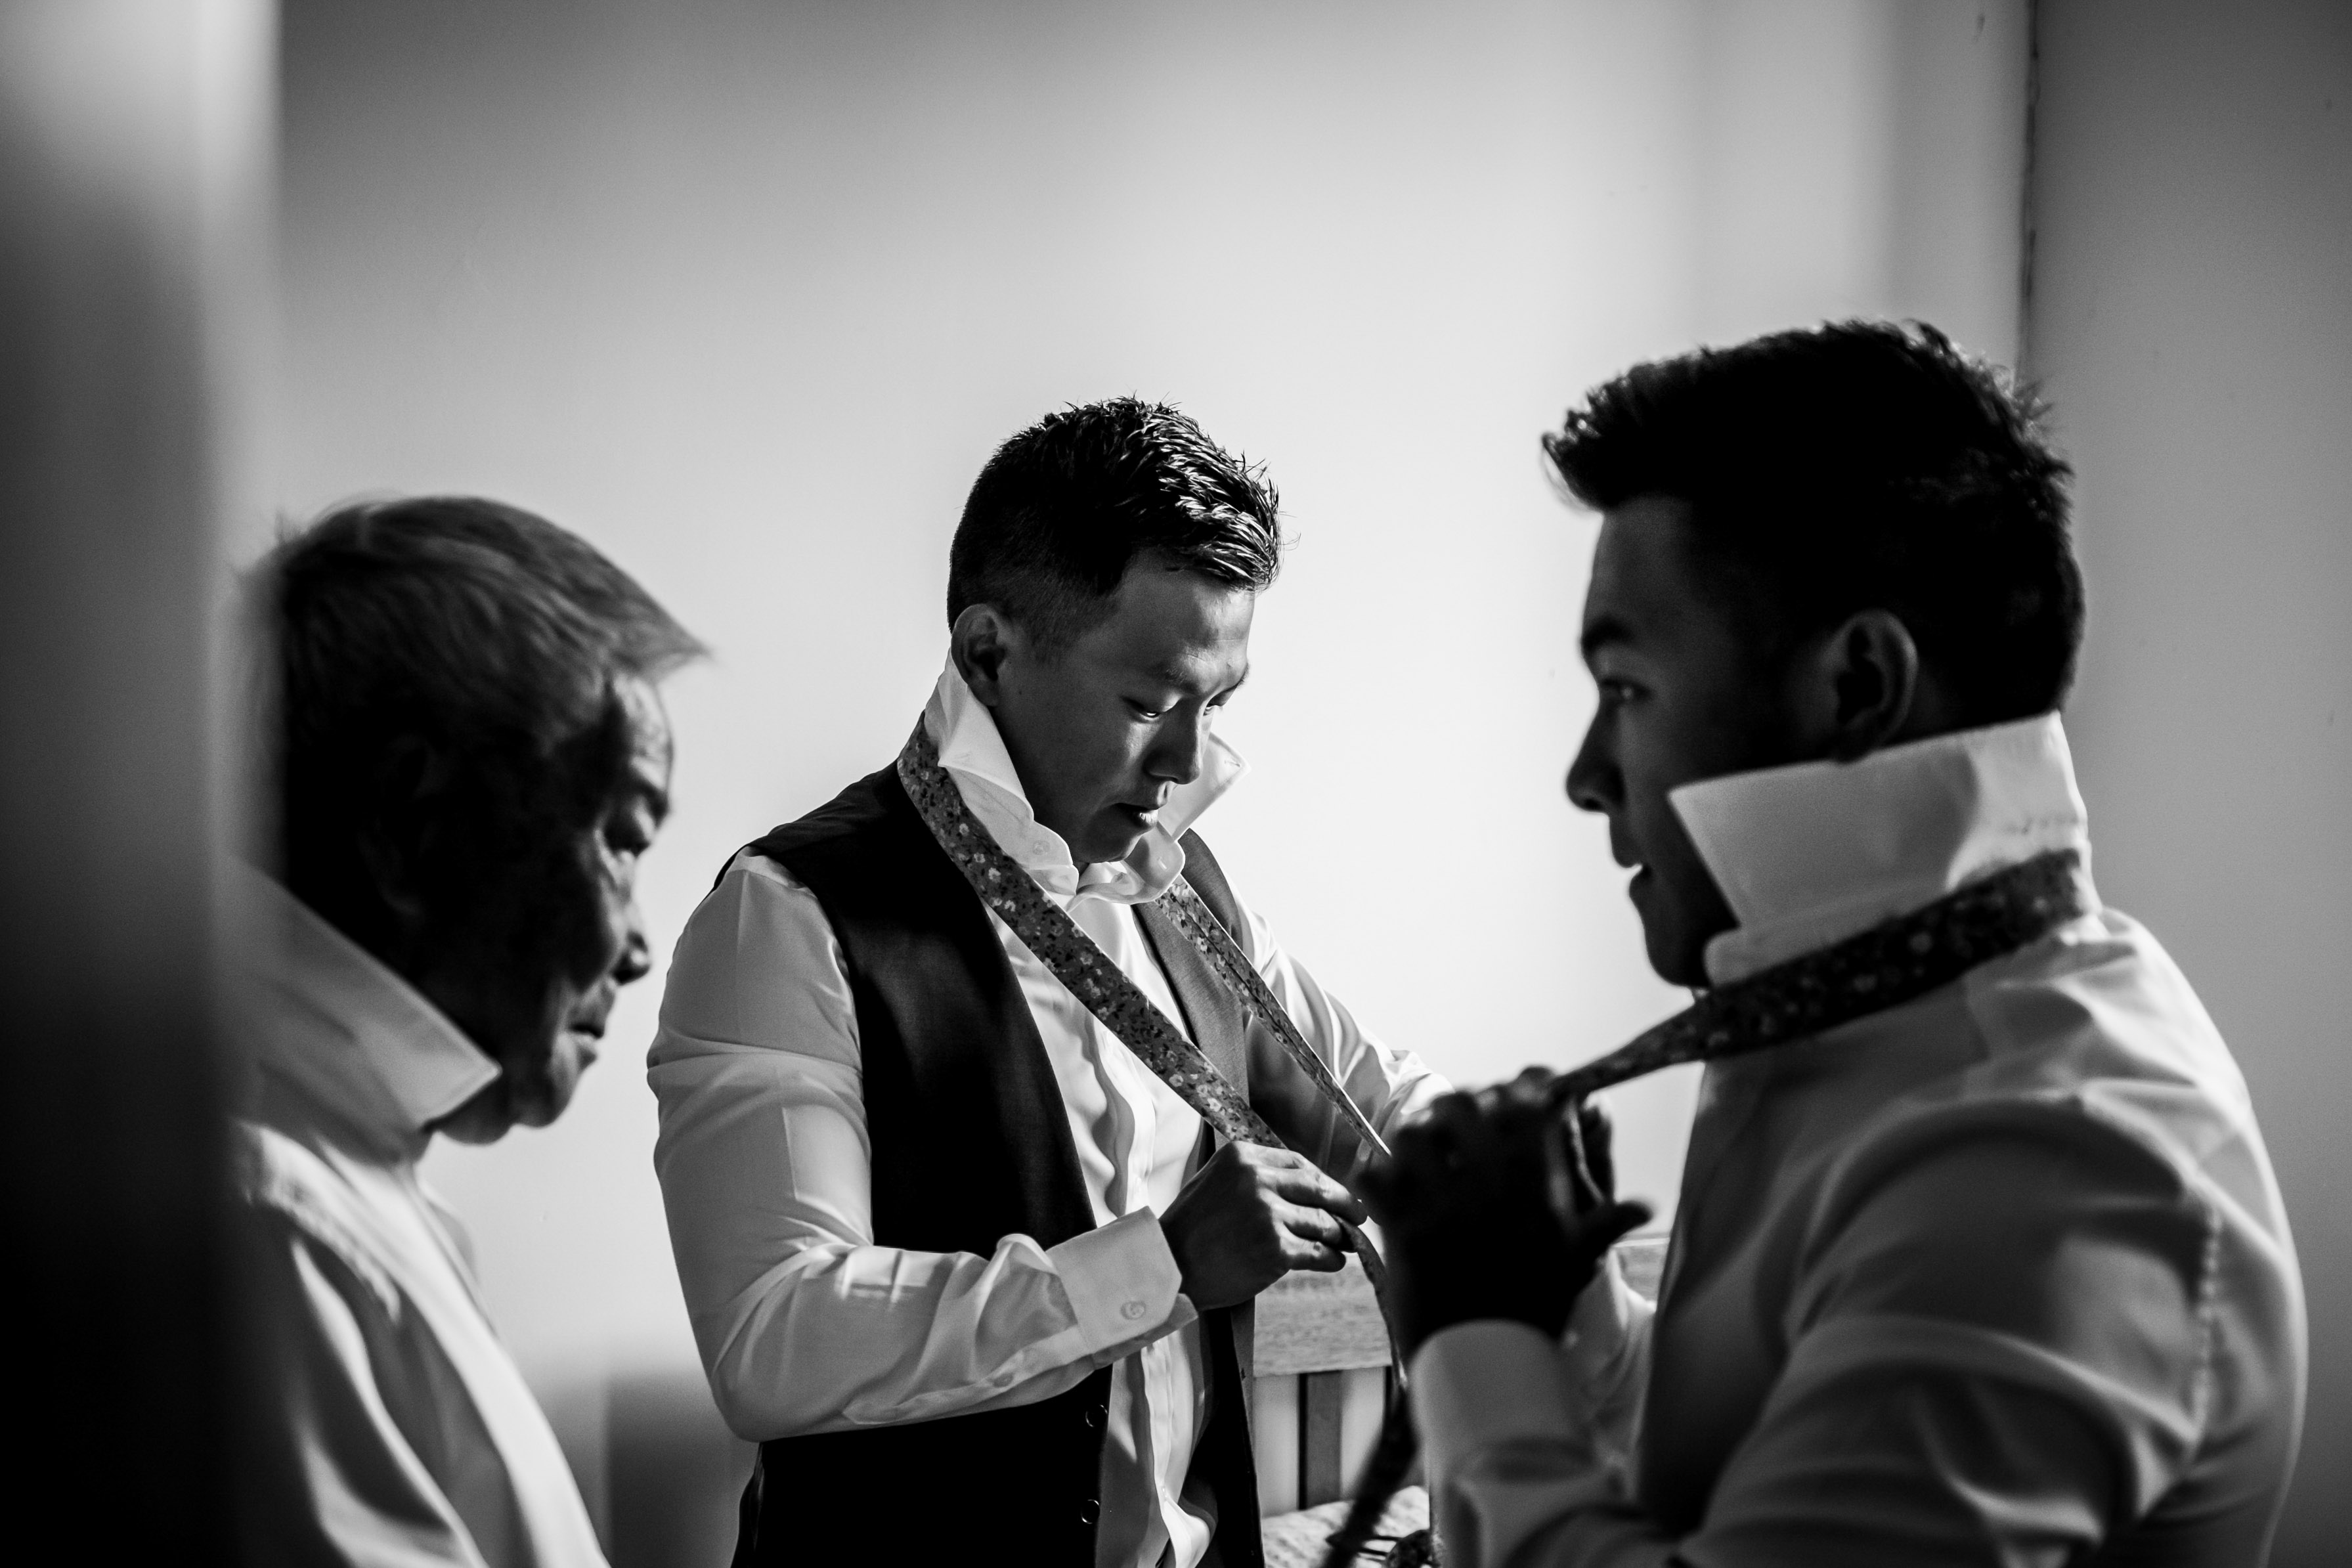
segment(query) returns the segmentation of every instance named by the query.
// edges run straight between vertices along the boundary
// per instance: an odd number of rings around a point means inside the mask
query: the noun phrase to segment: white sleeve
[[[992,1255],[922,1252],[875,1245],[856,1013],[838,943],[814,896],[764,857],[740,856],[689,921],[673,962],[648,1071],[661,1115],[656,1155],[683,1294],[715,1399],[732,1429],[750,1441],[911,1421],[1044,1400],[1195,1317],[1155,1217],[1142,1212],[1045,1249],[1024,1235],[999,1238]]]
[[[1322,1058],[1356,1105],[1384,1137],[1452,1088],[1410,1052],[1386,1045],[1362,1029],[1349,1010],[1279,945],[1265,920],[1244,903],[1240,944],[1309,1046]],[[1296,1150],[1343,1182],[1354,1176],[1368,1155],[1339,1114],[1265,1029],[1252,1031],[1251,1101]]]
[[[1413,1414],[1423,1439],[1432,1519],[1451,1562],[1473,1568],[1538,1563],[1591,1568],[1667,1568],[1675,1543],[1659,1537],[1632,1501],[1624,1471],[1611,1457],[1568,1353],[1535,1328],[1515,1321],[1484,1320],[1454,1325],[1432,1336],[1413,1356],[1410,1386]],[[1579,1521],[1580,1552],[1553,1539],[1562,1520]]]
[[[1524,1541],[1530,1526],[1581,1506],[1605,1506],[1631,1498],[1632,1461],[1646,1382],[1653,1306],[1626,1284],[1613,1253],[1595,1280],[1581,1293],[1558,1345],[1526,1325],[1496,1321],[1466,1323],[1434,1333],[1415,1356],[1411,1379],[1415,1419],[1423,1436],[1433,1514],[1450,1552],[1475,1568],[1503,1562]]]

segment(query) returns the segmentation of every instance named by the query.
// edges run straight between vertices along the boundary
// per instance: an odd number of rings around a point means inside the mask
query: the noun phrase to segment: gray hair
[[[706,650],[635,582],[579,537],[523,510],[473,497],[431,497],[343,505],[281,541],[256,570],[254,598],[272,650],[278,837],[289,886],[337,901],[361,873],[358,842],[396,781],[400,757],[425,750],[479,823],[452,857],[521,849],[515,834],[593,811],[617,785],[628,733],[616,687],[625,679],[657,680]]]

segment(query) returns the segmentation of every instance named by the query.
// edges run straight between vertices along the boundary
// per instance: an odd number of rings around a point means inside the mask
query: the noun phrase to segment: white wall
[[[1852,310],[1922,313],[2003,358],[2015,333],[2024,5],[1506,4],[865,5],[300,0],[288,11],[282,505],[294,515],[359,490],[478,489],[541,510],[601,543],[714,646],[718,660],[675,683],[679,808],[644,887],[662,952],[730,850],[891,755],[941,661],[945,549],[965,487],[997,439],[1057,405],[1131,391],[1175,401],[1273,469],[1298,543],[1258,618],[1255,679],[1224,726],[1256,771],[1206,826],[1242,889],[1369,1023],[1465,1081],[1596,1054],[1678,1004],[1650,974],[1600,827],[1566,806],[1559,782],[1590,708],[1572,639],[1591,531],[1546,485],[1534,439],[1580,390],[1639,357]],[[659,976],[624,1002],[603,1064],[558,1128],[432,1163],[476,1230],[495,1310],[584,1455],[603,1379],[690,1357],[649,1162],[655,1115],[640,1073]],[[1670,1205],[1689,1100],[1686,1077],[1622,1094],[1627,1187]]]
[[[2313,1397],[2303,1459],[2275,1562],[2284,1568],[2343,1563],[2352,1533],[2352,1015],[2340,983],[2352,958],[2352,8],[2329,3],[2063,0],[2042,7],[2031,348],[2079,469],[2079,533],[2090,591],[2090,637],[2069,721],[2092,814],[2102,894],[2148,924],[2184,966],[2243,1066],[2279,1173],[2305,1269],[2312,1312]]]

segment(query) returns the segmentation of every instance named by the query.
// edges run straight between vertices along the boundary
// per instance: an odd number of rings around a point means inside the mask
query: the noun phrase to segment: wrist
[[[1178,1325],[1171,1318],[1191,1315],[1181,1308],[1181,1271],[1157,1217],[1146,1210],[1126,1215],[1047,1249],[1087,1348],[1091,1354]]]

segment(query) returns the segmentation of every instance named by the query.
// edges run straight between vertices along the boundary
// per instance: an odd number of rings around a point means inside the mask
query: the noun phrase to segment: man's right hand
[[[1161,1218],[1161,1226],[1181,1274],[1181,1289],[1197,1310],[1206,1310],[1248,1300],[1293,1268],[1329,1272],[1343,1268],[1349,1245],[1336,1215],[1360,1225],[1366,1211],[1357,1198],[1304,1158],[1287,1150],[1229,1142],[1188,1182]]]
[[[1408,1353],[1443,1327],[1484,1318],[1524,1321],[1556,1340],[1563,1331],[1574,1303],[1615,1241],[1650,1217],[1647,1205],[1615,1200],[1608,1121],[1597,1105],[1579,1104],[1572,1125],[1549,1102],[1549,1073],[1533,1072],[1477,1095],[1449,1093],[1392,1138],[1392,1156],[1369,1169],[1360,1183],[1386,1237],[1390,1293]]]

